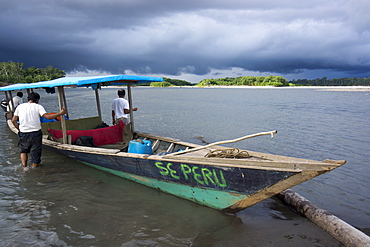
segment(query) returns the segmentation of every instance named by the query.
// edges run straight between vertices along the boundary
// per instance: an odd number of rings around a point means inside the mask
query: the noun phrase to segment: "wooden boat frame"
[[[122,143],[97,147],[91,147],[72,145],[67,135],[67,130],[86,130],[91,129],[98,125],[102,120],[98,90],[103,86],[116,85],[127,85],[129,102],[132,107],[131,86],[138,83],[163,80],[163,78],[135,76],[118,75],[112,76],[73,78],[62,78],[47,82],[42,82],[30,84],[18,84],[2,87],[0,91],[5,91],[7,99],[11,99],[11,91],[15,90],[26,89],[28,93],[35,88],[57,88],[59,107],[67,108],[67,104],[64,90],[64,86],[81,86],[92,87],[95,92],[98,112],[98,116],[90,118],[67,120],[63,116],[60,122],[46,123],[42,124],[44,147],[93,167],[188,200],[213,208],[227,212],[235,213],[292,187],[343,165],[346,161],[337,161],[331,160],[317,161],[263,153],[248,151],[249,157],[233,158],[204,157],[216,149],[223,151],[229,148],[219,145],[203,146],[186,142],[171,138],[135,131],[132,110],[130,114],[131,123],[125,130],[135,139],[151,140],[153,148],[153,154],[128,153],[122,151]],[[63,137],[56,141],[49,136],[47,129],[58,129],[63,131]],[[6,117],[9,128],[17,134],[17,130],[11,122],[12,112],[7,112]],[[275,130],[256,134],[258,135],[275,134]]]

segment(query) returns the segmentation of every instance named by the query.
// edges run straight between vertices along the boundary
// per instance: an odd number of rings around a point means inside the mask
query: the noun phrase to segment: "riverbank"
[[[193,85],[195,86],[179,86],[163,87],[141,86],[135,86],[138,88],[229,88],[233,89],[237,88],[244,89],[315,89],[325,91],[370,91],[370,86],[289,86],[285,87],[263,86],[220,86],[216,85],[212,86],[200,87]],[[110,86],[108,87],[117,88],[122,88],[122,86]]]
[[[327,91],[370,91],[370,86],[299,86],[283,87],[263,86],[208,86],[202,88],[233,88],[254,89],[267,89],[265,88],[274,89],[315,89]]]

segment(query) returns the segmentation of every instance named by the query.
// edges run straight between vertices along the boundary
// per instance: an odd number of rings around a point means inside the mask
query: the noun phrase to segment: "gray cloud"
[[[248,72],[290,75],[301,75],[306,71],[317,71],[317,77],[338,73],[349,76],[370,77],[370,31],[370,18],[366,11],[370,6],[370,2],[364,0],[288,1],[269,1],[265,0],[245,1],[232,0],[228,1],[183,1],[163,0],[159,1],[137,0],[114,0],[56,1],[19,0],[17,1],[0,1],[0,61],[24,62],[26,66],[44,67],[50,65],[70,71],[82,66],[87,69],[122,73],[128,69],[134,73],[172,75],[187,74],[204,75],[216,70],[230,70],[237,67]]]

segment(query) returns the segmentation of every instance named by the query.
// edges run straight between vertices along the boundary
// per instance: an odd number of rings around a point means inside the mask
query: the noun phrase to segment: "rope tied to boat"
[[[206,157],[225,158],[233,158],[235,159],[246,158],[250,157],[249,153],[247,151],[238,149],[239,148],[230,148],[226,149],[218,149],[209,151],[205,156]]]

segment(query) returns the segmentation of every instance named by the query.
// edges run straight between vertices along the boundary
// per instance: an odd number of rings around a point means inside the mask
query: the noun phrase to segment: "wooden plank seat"
[[[99,146],[118,143],[123,141],[123,131],[125,124],[121,121],[120,120],[120,124],[108,127],[96,129],[84,130],[67,130],[67,136],[71,135],[71,141],[74,142],[80,137],[83,136],[89,136],[93,137],[94,142],[95,146]],[[52,129],[47,129],[48,132],[52,138],[52,139],[56,141],[58,139],[62,138],[63,136],[62,130]]]

